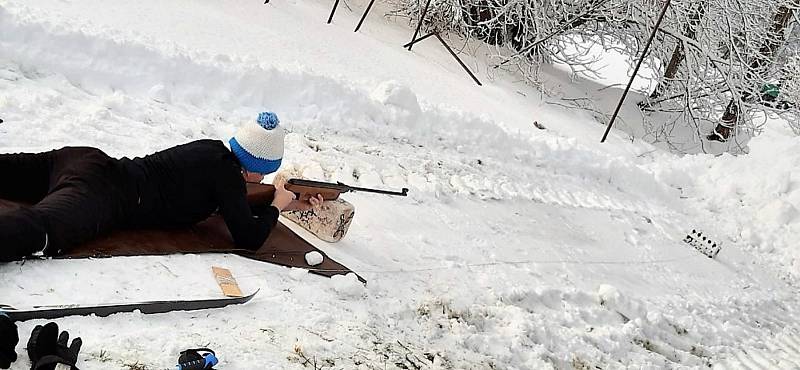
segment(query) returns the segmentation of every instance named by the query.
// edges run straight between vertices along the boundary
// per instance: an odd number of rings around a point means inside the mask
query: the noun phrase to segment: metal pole
[[[367,7],[358,24],[354,31],[354,32],[358,32],[364,21],[371,9],[375,1],[376,0],[371,0]]]
[[[411,43],[408,44],[408,50],[410,51],[412,47],[413,43],[416,39],[418,35],[427,13],[431,0],[427,0],[426,5],[423,11],[423,13],[418,23],[418,25],[412,38]]]
[[[328,21],[327,19],[327,24],[329,24],[331,23],[338,5],[340,0],[336,0],[329,16]]]
[[[435,33],[435,36],[450,53],[458,62],[461,66],[479,86],[482,86],[481,82],[477,78],[472,72],[449,46],[441,37],[438,33]]]
[[[643,52],[627,85],[618,104],[602,138],[600,143],[604,143],[620,110],[632,85],[645,58],[658,29],[668,9],[671,0],[666,0],[665,4],[654,27],[653,31],[644,48]]]
[[[412,41],[402,46],[407,48],[412,45],[422,41],[436,34],[434,33],[436,32],[432,32],[418,39]]]

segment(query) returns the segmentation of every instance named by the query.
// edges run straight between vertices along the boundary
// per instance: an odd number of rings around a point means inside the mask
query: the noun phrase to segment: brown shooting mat
[[[164,255],[177,254],[224,253],[231,253],[247,258],[288,267],[303,268],[314,274],[330,277],[354,272],[345,266],[335,261],[322,251],[302,238],[279,221],[263,245],[255,251],[236,248],[222,217],[215,215],[187,229],[167,230],[120,230],[73,249],[58,258],[102,258],[120,256]],[[321,264],[314,266],[307,265],[304,255],[314,251],[321,253],[324,258]],[[0,212],[17,208],[23,205],[11,201],[0,199]],[[355,274],[362,283],[366,283],[365,279]],[[248,190],[252,192],[254,187],[248,186]]]

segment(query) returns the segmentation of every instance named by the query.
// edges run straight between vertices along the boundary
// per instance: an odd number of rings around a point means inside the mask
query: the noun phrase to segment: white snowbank
[[[749,141],[749,154],[736,156],[726,155],[712,159],[703,155],[689,156],[680,161],[675,161],[660,174],[659,178],[675,187],[682,188],[684,194],[702,210],[708,210],[707,217],[715,219],[715,231],[717,236],[738,244],[769,259],[774,263],[784,267],[785,272],[800,278],[800,248],[797,243],[800,238],[800,161],[800,138],[794,134],[785,122],[774,120],[767,124],[764,133]]]

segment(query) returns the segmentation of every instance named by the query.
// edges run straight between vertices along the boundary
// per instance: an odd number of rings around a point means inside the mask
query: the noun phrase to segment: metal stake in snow
[[[414,34],[411,41],[403,47],[407,47],[410,52],[415,40],[416,40],[425,18],[427,14],[427,13],[431,0],[427,0],[427,1],[420,19],[417,26]]]
[[[376,0],[371,0],[361,18],[357,26],[354,31],[354,32],[358,32],[371,9],[375,1]]]
[[[328,19],[326,24],[330,24],[331,23],[334,16],[336,10],[340,1],[341,0],[336,0],[334,4]]]
[[[665,4],[657,20],[653,30],[644,48],[642,55],[639,60],[629,81],[616,108],[601,140],[601,144],[605,141],[622,106],[630,89],[647,54],[654,38],[662,22],[671,0],[666,0]]]
[[[426,4],[411,41],[403,46],[411,51],[413,45],[426,39],[434,35],[438,40],[457,61],[460,65],[469,75],[477,85],[482,86],[482,84],[475,75],[464,63],[440,35],[438,30],[435,29],[426,35],[419,38],[417,37],[427,15],[431,0],[427,0]]]

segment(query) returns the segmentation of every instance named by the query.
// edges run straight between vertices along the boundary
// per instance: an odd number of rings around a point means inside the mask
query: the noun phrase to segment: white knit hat
[[[249,172],[266,174],[274,172],[280,167],[283,156],[285,131],[279,124],[278,116],[271,112],[261,112],[255,122],[246,123],[229,141],[232,152],[236,155],[244,169]]]

